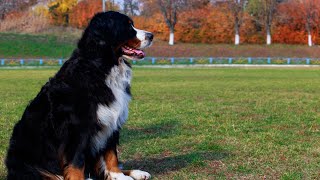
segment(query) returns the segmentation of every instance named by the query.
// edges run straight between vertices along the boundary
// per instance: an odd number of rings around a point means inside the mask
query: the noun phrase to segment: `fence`
[[[204,64],[202,65],[209,64],[245,64],[266,65],[270,64],[283,65],[320,65],[320,58],[294,58],[262,57],[254,57],[256,58],[250,57],[242,58],[236,57],[238,58],[232,57],[147,57],[143,60],[135,61],[131,61],[132,64],[137,66],[142,65],[179,65],[179,64],[183,65]],[[68,59],[0,59],[0,67],[5,66],[60,66]]]

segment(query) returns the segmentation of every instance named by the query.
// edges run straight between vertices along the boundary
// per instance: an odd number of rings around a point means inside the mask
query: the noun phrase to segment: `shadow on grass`
[[[176,155],[166,155],[147,158],[141,158],[129,160],[123,162],[124,169],[141,169],[147,171],[153,175],[162,175],[170,172],[177,171],[184,168],[191,167],[206,167],[209,162],[218,161],[225,158],[229,157],[231,155],[224,148],[217,144],[211,144],[205,141],[202,143],[200,143],[191,148],[189,151],[184,151]],[[126,137],[126,138],[121,139],[121,143],[126,143],[135,140],[143,141],[161,137],[162,138],[169,138],[180,135],[186,133],[181,127],[181,123],[177,121],[171,121],[162,122],[158,122],[150,125],[141,127],[137,126],[129,126],[122,132],[121,136]]]
[[[133,140],[137,140],[150,139],[161,137],[162,138],[171,137],[177,135],[181,133],[179,129],[180,123],[177,121],[172,121],[168,122],[159,122],[148,126],[140,127],[133,127],[128,126],[122,131],[121,132],[121,136],[126,138],[122,138],[120,142],[124,144]]]
[[[182,155],[168,157],[158,158],[151,158],[135,160],[131,160],[124,162],[124,165],[125,169],[140,169],[145,170],[149,172],[154,175],[158,175],[165,174],[172,171],[177,171],[181,169],[189,166],[194,167],[202,167],[206,165],[205,161],[216,161],[220,160],[229,156],[229,154],[224,152],[193,152],[195,153],[191,153]]]

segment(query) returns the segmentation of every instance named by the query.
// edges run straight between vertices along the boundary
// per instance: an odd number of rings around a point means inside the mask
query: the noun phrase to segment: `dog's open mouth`
[[[144,51],[143,51],[139,49],[136,49],[125,45],[120,48],[122,48],[122,52],[123,54],[126,58],[134,60],[135,59],[142,59],[146,56],[145,55]]]

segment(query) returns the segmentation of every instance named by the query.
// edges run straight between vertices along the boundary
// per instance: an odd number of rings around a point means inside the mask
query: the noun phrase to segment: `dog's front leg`
[[[116,145],[115,147],[109,148],[106,151],[105,156],[104,154],[104,159],[106,167],[106,175],[108,180],[132,180],[134,179],[129,176],[124,175],[118,166],[118,161],[116,149]]]
[[[118,166],[118,160],[117,156],[116,147],[107,150],[104,157],[105,162],[106,166],[106,170],[108,178],[108,180],[134,180],[132,179],[139,180],[146,180],[151,178],[151,175],[147,172],[142,171],[138,170],[125,170],[121,171]]]

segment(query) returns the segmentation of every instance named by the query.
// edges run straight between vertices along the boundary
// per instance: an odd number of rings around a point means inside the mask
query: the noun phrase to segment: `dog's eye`
[[[128,21],[130,25],[134,26],[134,25],[133,21],[130,20]]]

